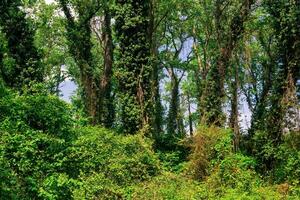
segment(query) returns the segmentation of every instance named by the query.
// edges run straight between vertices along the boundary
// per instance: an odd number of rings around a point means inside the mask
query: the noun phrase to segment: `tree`
[[[216,32],[216,36],[217,44],[219,51],[217,56],[215,62],[208,73],[208,77],[207,81],[209,86],[203,98],[204,100],[201,106],[202,107],[200,112],[207,114],[202,121],[209,124],[216,124],[220,126],[224,124],[224,118],[222,110],[225,94],[224,81],[226,76],[226,72],[231,60],[233,51],[235,48],[237,43],[241,37],[244,31],[244,24],[248,17],[250,13],[252,4],[255,2],[251,0],[244,0],[240,2],[222,1],[216,0],[214,10],[214,16]],[[235,13],[231,17],[229,12],[231,8],[236,8],[232,11]],[[230,6],[229,4],[234,4]]]
[[[83,100],[86,112],[91,119],[91,124],[101,124],[108,127],[111,127],[113,122],[114,117],[112,105],[111,92],[111,82],[113,58],[113,48],[111,26],[111,14],[107,2],[98,1],[94,2],[84,2],[76,1],[71,4],[71,2],[64,0],[59,0],[60,4],[65,15],[67,22],[66,26],[69,49],[75,60],[79,68],[79,74],[78,81],[83,91]],[[101,76],[96,72],[101,71],[101,67],[97,65],[96,60],[92,52],[94,45],[92,42],[92,37],[91,20],[99,14],[101,8],[103,9],[104,15],[103,13],[102,30],[96,30],[94,29],[99,41],[103,48],[103,72]],[[75,11],[78,16],[78,20],[71,14],[71,9]]]
[[[7,48],[8,54],[11,59],[12,64],[9,65],[2,63],[3,59],[3,53],[0,61],[1,65],[0,72],[3,79],[8,86],[21,90],[23,86],[29,86],[31,82],[42,82],[44,79],[44,69],[40,63],[41,56],[38,51],[34,45],[34,32],[31,21],[26,18],[26,13],[23,11],[24,7],[22,1],[16,0],[18,1],[2,1],[0,7],[0,23],[1,31],[4,35],[7,42]]]
[[[266,127],[272,135],[271,137],[275,140],[275,143],[279,143],[283,132],[284,120],[289,107],[297,106],[297,100],[293,102],[291,98],[296,97],[296,83],[300,75],[299,69],[300,63],[300,32],[299,28],[300,10],[300,1],[288,1],[276,2],[271,0],[265,2],[268,10],[274,21],[272,24],[276,34],[278,53],[275,63],[277,66],[276,78],[273,85],[271,93],[270,102],[271,109],[267,113],[267,120]]]
[[[148,26],[149,28],[149,17],[150,1],[146,0],[146,1],[139,0],[135,1],[131,0],[117,0],[116,23],[116,35],[119,42],[118,55],[117,72],[116,76],[119,81],[118,82],[120,106],[120,120],[122,128],[126,133],[134,133],[143,128],[147,128],[147,125],[151,125],[151,111],[153,107],[151,100],[152,95],[151,92],[151,81],[153,69],[150,63],[151,50]]]
[[[59,5],[55,4],[47,4],[43,1],[39,1],[34,4],[32,10],[35,10],[30,13],[30,18],[33,20],[36,27],[35,39],[35,43],[37,47],[41,53],[41,63],[45,69],[45,82],[50,91],[50,93],[59,96],[61,95],[61,83],[73,77],[71,75],[72,67],[77,65],[74,60],[70,54],[68,50],[67,40],[65,36],[66,34],[66,29],[64,25],[64,20],[61,15],[57,15],[57,10],[59,9]]]

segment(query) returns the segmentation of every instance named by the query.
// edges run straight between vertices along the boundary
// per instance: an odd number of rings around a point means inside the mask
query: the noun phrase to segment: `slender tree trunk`
[[[169,69],[169,73],[171,81],[171,98],[169,106],[168,117],[167,129],[168,134],[175,135],[178,133],[179,123],[178,125],[178,120],[179,102],[179,84],[178,79],[176,75],[173,70],[174,69]]]
[[[98,97],[99,115],[99,122],[108,128],[112,126],[114,114],[113,107],[112,105],[113,101],[111,94],[111,82],[113,62],[113,43],[112,39],[111,20],[111,15],[108,7],[105,7],[104,12],[104,16],[102,32],[102,38],[101,38],[103,45],[104,49],[103,58],[104,62],[102,78],[101,76],[100,80],[100,84]]]
[[[187,98],[188,108],[188,114],[189,124],[189,128],[190,136],[193,136],[193,122],[191,108],[190,96],[188,92],[187,94]]]
[[[79,84],[83,91],[83,95],[82,96],[86,113],[87,113],[90,118],[90,123],[94,125],[98,123],[97,114],[98,109],[97,106],[97,93],[98,87],[94,75],[94,68],[92,60],[93,60],[91,51],[92,47],[91,38],[91,30],[89,22],[90,18],[79,22],[75,21],[73,17],[66,1],[64,0],[59,0],[60,4],[65,15],[67,19],[67,35],[69,42],[69,46],[70,52],[73,56],[79,68],[80,74],[80,80]],[[86,16],[79,15],[78,18],[82,18]],[[80,32],[80,35],[77,33]]]
[[[238,104],[239,106],[238,97],[239,84],[238,81],[238,66],[236,63],[234,73],[234,80],[232,83],[232,93],[231,106],[230,121],[229,123],[230,127],[234,132],[234,150],[237,152],[239,150],[240,136],[239,123],[239,119]]]
[[[265,72],[264,71],[263,82],[263,86],[262,91],[257,100],[259,100],[258,101],[254,107],[254,108],[251,121],[251,126],[248,132],[249,134],[253,136],[253,135],[258,128],[263,125],[262,123],[264,114],[265,112],[265,108],[267,107],[267,103],[268,95],[272,87],[272,78],[273,69],[272,71],[273,63],[269,63],[271,64],[267,64],[266,68],[267,68]]]
[[[150,0],[150,4],[149,15],[150,16],[148,34],[151,41],[150,43],[151,47],[151,53],[150,51],[151,57],[151,64],[153,68],[151,89],[152,91],[152,101],[154,105],[153,106],[154,111],[153,112],[151,122],[152,120],[153,135],[154,133],[156,138],[162,131],[162,118],[163,112],[162,114],[163,108],[161,102],[160,94],[159,81],[159,74],[160,70],[159,69],[158,56],[157,39],[155,31],[156,27],[155,22],[155,13],[154,7],[156,3],[156,0]]]
[[[59,96],[60,94],[60,92],[59,88],[62,78],[61,80],[62,75],[61,66],[58,66],[56,71],[56,75],[54,76],[57,76],[53,79],[55,79],[55,89],[54,94],[55,92],[56,96]]]

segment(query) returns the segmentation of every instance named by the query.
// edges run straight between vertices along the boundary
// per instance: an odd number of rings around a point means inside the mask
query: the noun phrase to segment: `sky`
[[[62,99],[67,102],[71,102],[71,97],[75,94],[77,87],[77,85],[72,81],[68,79],[65,80],[65,81],[60,84],[61,95],[62,93],[61,99]]]
[[[55,0],[46,0],[44,1],[48,4],[55,2]]]

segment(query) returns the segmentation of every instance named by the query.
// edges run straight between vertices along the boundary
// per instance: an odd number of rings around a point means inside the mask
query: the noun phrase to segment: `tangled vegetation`
[[[300,200],[300,44],[300,0],[294,0],[0,0],[0,200],[97,200],[101,199],[156,200],[213,200],[217,199],[232,200]]]

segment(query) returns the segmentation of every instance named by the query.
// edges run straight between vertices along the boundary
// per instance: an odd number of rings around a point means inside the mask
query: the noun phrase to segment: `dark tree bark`
[[[106,127],[112,127],[114,119],[114,114],[113,101],[111,91],[112,85],[111,81],[113,64],[113,45],[111,25],[111,15],[108,7],[105,4],[104,12],[104,16],[102,32],[102,38],[101,38],[103,45],[104,49],[103,58],[104,62],[103,71],[102,77],[100,79],[100,83],[98,96],[98,100],[99,112],[98,110],[99,118],[99,123],[104,125]]]
[[[238,95],[239,88],[238,73],[238,64],[239,63],[235,64],[234,75],[234,81],[232,82],[231,91],[232,89],[231,106],[231,110],[229,124],[230,128],[234,131],[234,149],[236,153],[239,149],[240,139],[239,120],[239,112],[238,108],[239,104]]]
[[[187,93],[187,97],[188,109],[188,113],[189,127],[190,136],[193,136],[193,122],[191,108],[191,104],[190,97],[189,93]]]
[[[160,24],[155,24],[161,22],[156,22],[155,17],[155,12],[154,7],[156,3],[156,0],[151,0],[149,12],[150,19],[149,22],[148,36],[151,41],[150,40],[151,50],[151,65],[153,66],[152,81],[152,102],[154,102],[153,108],[154,110],[153,112],[151,122],[152,120],[152,126],[154,137],[158,137],[161,132],[162,134],[162,124],[163,108],[161,102],[160,94],[159,81],[159,72],[160,72],[158,60],[158,54],[157,39],[156,35],[157,27]]]

